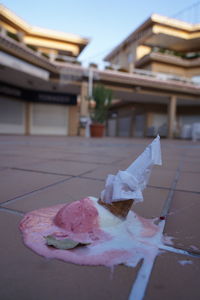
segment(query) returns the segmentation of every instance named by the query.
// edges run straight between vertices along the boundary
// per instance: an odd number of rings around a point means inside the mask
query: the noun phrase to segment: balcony
[[[152,62],[158,62],[167,64],[172,65],[178,66],[186,68],[195,67],[200,67],[200,55],[198,51],[194,56],[190,58],[189,56],[187,59],[186,55],[184,58],[180,56],[171,54],[157,52],[153,52],[153,50],[151,53],[144,56],[134,64],[136,68],[141,68],[148,64]]]
[[[196,85],[199,84],[200,86],[200,82],[197,81],[189,78],[188,77],[173,75],[174,74],[169,74],[158,72],[154,72],[142,69],[138,69],[136,67],[133,71],[133,74],[137,74],[149,77],[153,77],[153,78],[165,81],[171,80],[174,81],[178,81],[183,83],[187,83]]]

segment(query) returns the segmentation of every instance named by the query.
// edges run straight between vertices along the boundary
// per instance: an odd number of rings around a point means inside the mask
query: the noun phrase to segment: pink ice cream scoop
[[[70,204],[67,204],[59,210],[54,219],[54,221],[55,225],[73,233],[83,233],[90,232],[99,227],[98,216],[99,215],[97,210],[92,202],[89,198],[85,198],[81,200],[74,202]]]

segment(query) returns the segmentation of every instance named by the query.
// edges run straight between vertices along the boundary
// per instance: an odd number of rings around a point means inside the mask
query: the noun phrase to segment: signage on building
[[[0,82],[0,95],[2,95],[19,99],[24,100],[28,102],[52,103],[61,104],[72,105],[76,105],[77,103],[77,95],[64,93],[58,93],[43,91],[38,91],[20,88],[16,87],[3,83]]]
[[[20,98],[22,95],[21,90],[17,88],[7,85],[3,84],[0,83],[0,94],[7,95],[5,96],[10,96]]]

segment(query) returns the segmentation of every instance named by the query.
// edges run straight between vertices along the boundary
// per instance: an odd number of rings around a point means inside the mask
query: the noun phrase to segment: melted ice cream
[[[52,258],[56,258],[65,261],[83,265],[100,265],[111,266],[122,263],[129,266],[134,266],[143,258],[148,258],[153,257],[159,252],[159,245],[163,243],[162,231],[160,226],[154,224],[153,220],[145,219],[130,211],[126,220],[122,220],[112,214],[105,208],[97,203],[97,198],[90,197],[65,205],[59,205],[47,208],[36,210],[25,215],[20,224],[20,228],[23,234],[25,244],[39,254],[45,257]],[[43,236],[52,235],[58,239],[69,238],[80,242],[89,243],[89,245],[69,250],[62,250],[53,248],[46,245],[46,240]]]

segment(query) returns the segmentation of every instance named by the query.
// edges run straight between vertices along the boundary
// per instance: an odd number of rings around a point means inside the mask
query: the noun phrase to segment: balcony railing
[[[163,73],[150,71],[148,70],[140,69],[136,69],[136,67],[133,71],[134,74],[138,74],[141,75],[148,76],[161,80],[170,80],[183,82],[188,83],[195,84],[198,83],[194,80],[183,76],[178,76],[176,75]]]
[[[200,85],[200,74],[199,76],[195,76],[192,78],[185,77],[183,76],[179,76],[174,74],[170,74],[158,72],[155,72],[143,69],[134,68],[132,72],[130,73],[127,71],[129,70],[121,69],[119,65],[110,65],[106,67],[106,70],[116,71],[124,73],[125,72],[128,74],[134,74],[157,79],[165,81],[169,81],[170,80],[185,83],[197,85]]]

